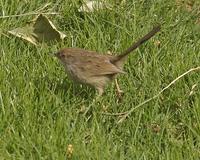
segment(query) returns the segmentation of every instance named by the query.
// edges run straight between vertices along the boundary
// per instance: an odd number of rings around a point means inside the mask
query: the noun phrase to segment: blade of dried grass
[[[123,122],[132,112],[145,104],[155,99],[156,98],[158,98],[164,91],[170,87],[176,82],[180,79],[185,76],[191,72],[193,72],[199,70],[200,70],[200,66],[199,66],[195,68],[192,68],[182,74],[169,83],[168,85],[155,95],[152,97],[146,100],[139,104],[135,107],[131,109],[128,111],[123,112],[119,113],[101,113],[108,116],[121,116],[120,120],[117,122],[118,124]]]
[[[127,113],[123,115],[117,123],[119,124],[123,122],[133,111],[145,104],[151,101],[156,98],[157,98],[167,89],[180,79],[185,76],[191,72],[193,72],[199,70],[200,70],[200,66],[199,66],[195,68],[192,68],[182,74],[176,78],[171,82],[164,88],[159,92],[151,98],[150,98],[143,102],[139,104],[135,107],[124,113]]]

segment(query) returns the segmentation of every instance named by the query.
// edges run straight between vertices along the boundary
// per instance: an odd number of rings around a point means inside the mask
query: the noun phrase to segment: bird
[[[123,69],[124,63],[130,53],[141,45],[152,37],[158,32],[160,31],[161,27],[160,25],[153,27],[153,29],[148,33],[134,43],[127,49],[125,51],[118,55],[102,54],[98,53],[95,51],[88,50],[80,48],[65,48],[61,49],[55,53],[55,55],[60,61],[62,63],[69,78],[76,82],[83,84],[86,84],[95,88],[100,96],[104,93],[105,87],[107,84],[115,79],[116,75],[125,73]]]

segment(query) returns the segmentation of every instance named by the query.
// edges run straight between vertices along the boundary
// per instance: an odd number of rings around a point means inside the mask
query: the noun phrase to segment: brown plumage
[[[108,82],[112,81],[118,73],[124,73],[123,69],[123,65],[125,60],[129,53],[130,53],[142,44],[153,36],[160,30],[160,26],[159,26],[152,28],[154,29],[140,39],[135,43],[134,43],[126,50],[121,54],[116,56],[98,54],[97,52],[76,48],[66,48],[62,49],[56,53],[56,55],[63,64],[68,75],[71,79],[75,81],[83,84],[87,84],[94,87],[98,90],[100,96],[103,93],[105,86]]]

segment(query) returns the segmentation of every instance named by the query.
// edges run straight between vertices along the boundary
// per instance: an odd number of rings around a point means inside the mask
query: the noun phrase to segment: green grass
[[[65,2],[60,0],[54,2],[49,6],[49,10],[59,12],[60,16],[49,16],[59,29],[66,33],[67,37],[64,41],[51,45],[42,44],[36,47],[12,36],[6,37],[2,33],[25,24],[26,21],[31,20],[33,16],[0,19],[0,143],[0,159],[37,159],[48,160],[67,159],[67,146],[72,143],[74,150],[71,159],[100,159],[114,159],[122,159],[154,160],[161,159],[166,160],[200,159],[200,72],[195,72],[190,74],[178,81],[156,99],[135,110],[122,124],[116,124],[120,117],[101,115],[104,110],[111,113],[127,111],[156,94],[179,75],[192,68],[200,65],[200,25],[197,21],[199,17],[198,2],[193,1],[192,10],[188,10],[185,3],[178,7],[174,0],[148,0],[134,1],[129,0],[122,6],[117,6],[112,10],[106,10],[90,14],[80,14],[77,10],[81,3],[70,0]],[[130,55],[124,68],[127,74],[118,77],[120,85],[124,92],[122,102],[118,102],[113,84],[108,86],[104,95],[99,100],[95,100],[95,91],[90,88],[73,84],[67,77],[61,64],[50,54],[62,47],[77,47],[94,50],[104,53],[110,50],[115,53],[119,53],[129,46],[132,42],[148,32],[157,23],[162,23],[162,31],[153,38]],[[2,0],[0,4],[0,14],[11,15],[31,12],[46,4],[42,0],[34,1],[16,1]],[[154,41],[160,41],[160,46],[155,46]],[[196,85],[191,96],[190,93],[194,84]],[[110,0],[110,4],[114,4],[114,0]]]

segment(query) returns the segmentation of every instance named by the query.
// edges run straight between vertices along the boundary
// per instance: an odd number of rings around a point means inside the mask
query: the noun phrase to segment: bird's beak
[[[55,57],[59,58],[59,52],[57,52],[53,54]]]
[[[50,53],[50,56],[54,59],[60,58],[58,56],[58,55],[57,51],[56,53]]]

